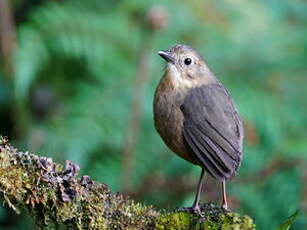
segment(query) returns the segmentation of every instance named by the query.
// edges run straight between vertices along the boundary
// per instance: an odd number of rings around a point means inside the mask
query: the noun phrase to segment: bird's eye
[[[192,59],[190,58],[186,58],[184,61],[185,65],[190,65],[192,63]]]

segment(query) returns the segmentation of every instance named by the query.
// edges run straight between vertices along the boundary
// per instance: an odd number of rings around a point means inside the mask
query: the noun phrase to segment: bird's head
[[[177,44],[173,46],[168,50],[164,50],[157,52],[167,63],[166,76],[170,77],[170,80],[175,84],[182,87],[186,87],[190,88],[199,84],[208,84],[214,81],[215,79],[214,75],[210,71],[205,62],[201,56],[197,51],[190,47],[186,45]]]

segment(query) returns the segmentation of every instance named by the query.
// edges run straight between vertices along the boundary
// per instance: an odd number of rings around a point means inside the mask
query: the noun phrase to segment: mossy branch
[[[187,213],[179,212],[156,211],[153,207],[134,202],[133,200],[125,198],[119,193],[114,194],[109,191],[107,185],[92,181],[87,175],[78,179],[77,174],[79,167],[71,162],[67,160],[65,166],[54,162],[52,159],[18,151],[4,139],[0,137],[0,195],[6,204],[18,213],[22,210],[28,211],[35,219],[37,224],[43,228],[55,229],[59,226],[64,226],[68,229],[93,229],[98,230],[114,229],[145,230],[157,229],[164,230],[168,229],[177,230],[197,229],[226,230],[254,230],[255,226],[250,218],[246,216],[241,216],[235,213],[224,213],[218,208],[208,204],[201,207],[205,213],[205,217],[201,219],[198,217]]]

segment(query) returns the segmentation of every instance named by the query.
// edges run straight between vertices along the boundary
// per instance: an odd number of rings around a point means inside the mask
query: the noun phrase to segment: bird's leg
[[[186,207],[177,209],[177,211],[182,211],[187,212],[185,211],[192,212],[193,212],[201,216],[200,208],[199,204],[200,198],[200,194],[202,189],[203,181],[205,173],[205,171],[206,170],[202,169],[198,184],[197,189],[197,191],[194,202],[192,206],[193,207]]]
[[[225,210],[225,211],[229,211],[228,204],[227,204],[226,189],[226,184],[225,179],[224,179],[221,184],[222,184],[222,204],[221,208]]]
[[[197,188],[197,192],[195,198],[192,208],[194,212],[199,213],[200,211],[199,203],[200,199],[200,196],[203,184],[203,181],[205,173],[204,169],[202,168],[201,174],[199,180]]]

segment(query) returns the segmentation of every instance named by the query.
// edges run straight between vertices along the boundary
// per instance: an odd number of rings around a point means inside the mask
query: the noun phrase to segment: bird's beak
[[[175,58],[167,51],[162,51],[164,50],[160,51],[159,50],[158,55],[159,55],[166,61],[171,63],[174,64],[175,62]]]

